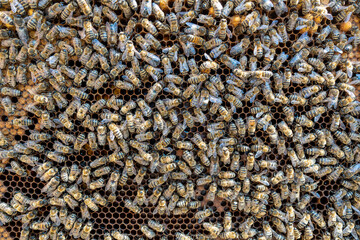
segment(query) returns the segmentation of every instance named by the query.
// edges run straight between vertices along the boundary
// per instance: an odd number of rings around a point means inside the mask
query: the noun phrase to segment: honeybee
[[[152,229],[145,225],[142,225],[140,229],[145,236],[150,239],[154,238],[156,234],[155,233]]]
[[[17,212],[22,213],[26,212],[27,208],[27,205],[24,205],[18,201],[14,198],[10,201],[10,206],[16,210]],[[4,215],[0,217],[2,217],[7,216],[8,216],[8,215],[4,213]],[[1,211],[0,213],[2,213]]]
[[[202,211],[198,211],[194,216],[196,220],[197,219],[199,223],[203,222],[206,218],[212,215],[213,213],[212,209],[206,209]]]
[[[81,148],[89,141],[86,138],[85,134],[81,133],[76,139],[74,145],[74,150],[78,152],[82,149]]]
[[[95,180],[91,182],[90,181],[89,188],[92,190],[98,189],[104,187],[105,185],[105,180],[102,178],[98,178],[100,179]]]
[[[69,235],[74,237],[75,238],[79,238],[80,236],[80,232],[83,225],[84,220],[82,218],[78,218],[75,222],[70,232],[69,231]]]
[[[93,223],[90,221],[88,221],[84,226],[81,231],[80,233],[80,237],[83,239],[89,239],[90,235],[90,233],[93,227]]]
[[[312,211],[311,209],[310,214],[314,222],[321,228],[322,228],[326,227],[326,223],[321,213],[319,213],[313,210]]]
[[[115,239],[120,240],[130,240],[130,239],[127,234],[122,233],[119,231],[114,230],[114,231],[111,232],[111,236]],[[142,1],[145,2],[147,1]]]
[[[166,230],[166,226],[165,225],[158,222],[154,220],[149,220],[148,222],[148,226],[158,232],[164,232]]]
[[[31,228],[29,229],[43,231],[47,231],[51,225],[51,222],[49,221],[45,221],[43,222],[39,221],[35,221],[31,223],[29,227]]]
[[[11,169],[8,169],[21,177],[26,177],[27,175],[26,169],[22,167],[19,163],[15,161],[11,161],[11,163],[10,161]]]
[[[176,240],[192,240],[193,238],[188,235],[185,234],[181,232],[176,232],[175,234]]]
[[[37,216],[38,212],[37,210],[33,210],[23,215],[20,215],[14,218],[17,220],[21,220],[21,221],[23,224],[23,226],[26,226]]]
[[[6,97],[1,99],[1,103],[4,109],[7,114],[11,115],[15,114],[16,107],[13,105],[9,97]]]
[[[33,121],[32,120],[25,117],[20,117],[22,118],[18,118],[11,120],[11,123],[12,125],[20,127],[24,129],[28,129],[28,125],[29,126],[33,125]]]
[[[15,97],[19,97],[21,95],[21,91],[19,90],[8,87],[2,87],[0,91],[3,95]]]
[[[65,112],[69,117],[73,116],[75,113],[79,108],[81,104],[81,102],[79,98],[76,98],[71,102],[70,103],[66,109]]]

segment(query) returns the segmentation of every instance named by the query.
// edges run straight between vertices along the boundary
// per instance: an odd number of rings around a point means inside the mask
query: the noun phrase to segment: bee
[[[66,114],[70,117],[74,115],[76,111],[80,108],[81,104],[81,102],[79,98],[75,98],[68,106],[65,111]]]
[[[92,55],[93,52],[93,48],[89,46],[86,46],[83,50],[81,56],[80,54],[79,61],[84,65],[86,65],[90,59]]]
[[[15,161],[11,161],[10,164],[11,165],[11,169],[8,169],[21,177],[23,177],[27,176],[27,174],[26,169],[22,167],[19,163]]]
[[[351,142],[351,140],[347,134],[343,131],[336,130],[338,131],[335,131],[333,135],[341,142],[346,145],[350,144]]]
[[[198,211],[194,216],[196,220],[197,219],[199,223],[203,222],[206,218],[211,216],[213,213],[212,209],[206,209],[202,211]]]
[[[82,46],[81,44],[81,40],[79,38],[75,37],[73,37],[71,42],[73,46],[75,55],[79,57],[80,57],[83,52]],[[81,25],[83,25],[82,23]]]
[[[121,240],[130,240],[130,239],[127,235],[127,234],[122,233],[119,231],[113,231],[112,230],[111,235],[114,239]],[[143,2],[145,2],[144,0]]]
[[[107,201],[99,192],[95,192],[93,195],[94,200],[95,198],[95,203],[100,205],[102,206],[106,206],[108,202]]]
[[[190,169],[186,163],[182,161],[179,161],[178,164],[179,169],[186,175],[190,176],[192,173],[191,169]]]
[[[116,99],[115,96],[113,96],[107,100],[106,106],[115,110],[119,110],[119,106],[120,108],[123,104],[123,100],[121,99]]]
[[[103,187],[104,185],[105,187],[105,180],[102,178],[98,178],[100,179],[95,180],[91,182],[90,181],[89,188],[92,190],[98,189]],[[101,175],[101,171],[100,173],[97,173]]]
[[[53,207],[50,209],[49,216],[49,217],[57,226],[61,224],[61,221],[59,215],[59,209],[57,207]]]
[[[83,134],[79,134],[79,135],[76,139],[74,145],[74,150],[77,152],[79,152],[81,149],[88,141],[86,138],[85,134],[81,133]]]
[[[1,103],[6,113],[10,115],[14,115],[15,113],[16,108],[12,103],[9,97],[6,97],[1,99]]]
[[[118,170],[116,170],[112,172],[108,181],[105,188],[105,191],[109,191],[109,190],[113,193],[115,192],[117,187],[118,181],[120,177],[120,174]]]
[[[135,213],[139,213],[141,212],[141,208],[135,204],[130,200],[129,199],[125,199],[125,207],[129,209],[131,211]]]
[[[79,238],[80,236],[80,232],[83,225],[84,220],[80,218],[78,218],[75,222],[70,232],[69,231],[69,235],[74,237],[75,238]]]
[[[165,225],[158,222],[154,220],[149,220],[148,222],[148,226],[154,230],[158,232],[165,232],[166,228],[166,226]]]
[[[89,239],[90,235],[90,233],[93,227],[93,223],[90,221],[89,221],[85,224],[84,225],[84,226],[80,232],[80,237],[83,239]]]
[[[21,95],[21,91],[19,90],[7,87],[2,87],[0,91],[3,95],[8,96],[15,97],[19,97]]]
[[[319,213],[313,210],[311,210],[310,213],[311,217],[316,224],[321,228],[322,228],[326,227],[326,223],[321,213]]]
[[[0,16],[0,20],[4,25],[13,26],[14,26],[14,21],[5,11],[1,13]]]
[[[21,213],[25,213],[27,209],[27,207],[28,206],[24,205],[18,201],[14,198],[10,201],[10,206],[16,210],[17,212]],[[3,213],[6,214],[2,216],[7,216],[7,214]],[[2,213],[1,211],[0,213]],[[2,221],[1,219],[0,221]]]
[[[17,216],[17,217],[14,219],[19,220],[19,218],[24,225],[25,226],[27,226],[33,219],[37,217],[38,212],[37,210],[33,210],[26,213],[27,214]]]
[[[32,120],[25,117],[20,117],[22,118],[18,118],[11,120],[11,124],[15,126],[21,127],[25,129],[28,129],[28,125],[29,126],[33,125],[33,121]]]
[[[31,228],[29,229],[43,231],[47,231],[51,225],[51,222],[49,221],[45,221],[43,222],[39,221],[35,221],[31,223],[29,227]]]
[[[140,185],[146,173],[146,169],[145,167],[141,167],[138,172],[134,179],[134,183],[135,182],[139,185]]]
[[[179,240],[192,240],[193,238],[181,232],[176,232],[175,235],[176,239]]]
[[[101,167],[97,169],[92,173],[93,175],[93,176],[97,177],[101,177],[101,176],[109,174],[111,172],[111,168],[107,166],[103,167]]]
[[[66,219],[68,215],[68,208],[64,207],[61,207],[58,213],[59,217],[60,220],[62,224],[65,224]]]
[[[99,209],[100,208],[96,205],[95,200],[95,199],[89,196],[85,195],[84,198],[84,205],[88,207],[91,210],[95,212],[97,212]],[[83,207],[84,209],[84,206]]]
[[[17,211],[16,210],[15,208],[14,208],[10,205],[6,203],[2,202],[1,204],[0,202],[0,210],[7,214],[11,216],[15,215]]]
[[[174,211],[175,207],[176,207],[178,202],[179,202],[179,196],[176,194],[174,194],[170,197],[169,202],[169,203],[167,211],[167,215],[171,215],[169,214]],[[177,211],[179,211],[178,208]],[[176,186],[175,187],[176,189]]]
[[[66,221],[64,225],[64,228],[66,231],[70,231],[72,228],[77,218],[76,214],[70,214],[69,216],[68,214]]]

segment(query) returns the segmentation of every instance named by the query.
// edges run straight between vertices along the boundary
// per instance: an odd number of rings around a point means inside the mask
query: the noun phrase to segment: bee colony
[[[1,175],[0,225],[5,227],[11,238],[23,240],[32,239],[113,239],[124,240],[140,238],[189,240],[194,239],[255,239],[262,240],[359,239],[360,187],[360,102],[356,101],[355,88],[360,79],[360,64],[350,61],[350,55],[360,43],[360,30],[349,20],[360,13],[359,1],[281,0],[167,0],[67,0],[63,1],[37,0],[0,0],[0,31],[0,154],[2,161]]]

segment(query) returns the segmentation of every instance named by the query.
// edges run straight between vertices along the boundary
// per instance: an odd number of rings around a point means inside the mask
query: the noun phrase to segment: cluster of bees
[[[360,30],[350,22],[351,15],[360,13],[359,1],[330,0],[326,5],[318,0],[234,0],[223,2],[216,0],[177,0],[173,1],[145,0],[102,0],[91,3],[86,0],[1,0],[0,23],[0,85],[1,105],[13,126],[25,128],[29,137],[14,144],[0,131],[0,157],[10,161],[0,174],[17,174],[25,183],[30,170],[45,184],[38,199],[31,199],[19,190],[0,203],[0,226],[21,220],[22,227],[19,239],[94,239],[95,227],[91,214],[120,199],[128,210],[139,216],[147,206],[151,206],[154,216],[139,227],[143,237],[167,239],[169,233],[178,240],[229,239],[287,240],[304,239],[359,239],[360,229],[355,217],[360,214],[360,133],[360,104],[356,99],[354,85],[359,84],[360,65],[351,62],[347,55],[360,44]],[[196,234],[168,229],[161,219],[167,216],[181,218],[192,212],[200,229]],[[70,160],[70,156],[89,150],[96,154],[102,149],[109,149],[109,155],[97,156],[81,165]],[[126,229],[105,229],[102,239],[127,240],[131,238]],[[22,108],[29,114],[21,117],[14,101],[27,90],[33,101]],[[119,195],[119,191],[132,180],[137,186],[135,199]],[[212,203],[220,201],[229,203],[222,218],[212,221],[215,211]],[[318,188],[325,181],[339,187],[325,195]],[[104,94],[94,100],[94,93],[105,88],[118,90],[121,94]],[[324,211],[316,208],[320,197],[330,200]],[[141,90],[146,95],[128,99],[123,96]],[[241,222],[236,221],[233,215],[238,212],[245,216]],[[204,132],[193,131],[198,127],[204,127]],[[25,90],[20,86],[33,85]],[[281,164],[275,159],[285,159]]]

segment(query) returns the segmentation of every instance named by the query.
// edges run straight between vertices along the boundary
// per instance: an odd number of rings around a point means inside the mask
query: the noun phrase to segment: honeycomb
[[[201,233],[207,233],[199,222],[194,217],[199,209],[190,209],[189,212],[180,216],[153,214],[155,206],[143,206],[141,213],[134,213],[125,207],[124,199],[135,199],[139,186],[133,182],[133,178],[129,178],[123,187],[118,187],[116,200],[104,206],[99,206],[100,210],[96,212],[91,211],[91,218],[94,224],[91,233],[91,239],[102,239],[106,232],[119,229],[133,238],[143,238],[144,234],[140,229],[141,225],[152,219],[166,225],[168,238],[174,240],[176,231],[191,235]],[[9,116],[0,108],[0,130],[13,145],[17,143],[24,143],[29,140],[30,130],[35,130],[53,134],[53,130],[40,129],[39,117],[24,110],[24,105],[34,100],[27,90],[35,85],[30,79],[27,86],[18,84],[16,88],[22,91],[21,97],[11,97],[11,101],[16,104],[20,116],[27,116],[35,123],[26,130],[11,124],[15,116]],[[14,173],[8,171],[0,175],[0,181],[1,202],[9,202],[13,197],[13,193],[19,191],[32,199],[47,198],[46,194],[40,191],[46,185],[36,175],[31,166],[26,166],[28,177],[20,177]],[[205,196],[209,190],[210,183],[203,186],[195,186],[196,199],[201,202],[201,208],[210,208],[215,212],[205,221],[213,223],[223,223],[226,212],[232,211],[233,228],[237,229],[249,217],[242,212],[230,210],[230,202],[217,197],[214,201],[206,201]],[[132,91],[128,90],[121,90],[106,82],[100,89],[88,91],[90,97],[86,100],[90,105],[101,99],[108,99],[114,95],[125,102],[145,98],[154,82],[147,79],[142,86]],[[330,181],[325,177],[317,179],[319,198],[312,198],[310,208],[327,216],[327,205],[332,204],[329,199],[341,186],[340,181]],[[93,152],[87,143],[79,153],[68,154],[65,162],[56,164],[60,168],[65,166],[70,167],[74,164],[84,167],[100,156],[110,155],[113,151],[106,145]],[[256,160],[275,160],[279,167],[275,170],[268,170],[267,176],[272,177],[281,170],[286,171],[286,165],[291,164],[290,158],[278,154],[277,150],[274,146],[269,153],[260,157]],[[0,236],[5,239],[19,239],[22,226],[21,221],[13,221],[0,228]],[[186,130],[181,136],[182,140],[189,141],[197,132],[205,139],[208,132],[204,124],[195,121],[195,127]],[[228,26],[233,36],[227,40],[230,49],[242,40],[244,36],[236,30],[237,23],[236,18],[228,19]],[[291,47],[300,37],[299,31],[288,32],[290,41],[285,44],[281,43],[275,49],[277,55],[291,52]],[[329,129],[331,122],[334,111],[330,110],[323,114],[315,124],[313,129]],[[270,124],[277,125],[286,118],[282,105],[273,105],[270,110],[273,116]],[[250,110],[253,104],[247,101],[242,107],[238,107],[233,115],[234,119],[241,118],[246,119],[251,115]],[[160,33],[157,37],[163,49],[172,46],[178,41],[174,35]],[[82,133],[89,134],[89,129],[84,128],[79,120],[73,119],[75,126],[71,133],[76,136]],[[229,68],[223,65],[218,69],[210,74],[219,74],[222,81],[226,82],[226,77],[233,71]],[[271,21],[275,20],[284,21],[289,18],[290,13],[285,13],[279,18],[273,9],[267,13]],[[203,47],[195,46],[197,53],[194,57],[196,62],[207,61]],[[121,10],[116,10],[119,20],[118,24],[120,29],[125,29],[128,21]],[[262,221],[270,221],[271,217],[267,215],[262,218],[256,220],[252,227],[259,231],[263,230]],[[299,93],[302,89],[301,85],[291,83],[289,88],[284,90],[285,94]],[[294,111],[301,116],[310,110],[310,105],[294,106]],[[170,0],[162,6],[165,13],[174,12],[174,2]],[[185,101],[173,109],[180,113],[189,108],[189,102]],[[322,239],[324,230],[315,225],[314,233],[314,239]],[[162,175],[158,173],[145,174],[143,184]],[[261,139],[265,142],[269,142],[268,135],[261,131],[256,131],[255,136]],[[137,23],[133,32],[143,35],[147,33],[141,24]],[[50,210],[50,206],[39,208],[39,216],[47,216]],[[162,90],[157,99],[173,98],[172,94]],[[179,62],[173,62],[172,66],[176,75],[181,75]],[[74,58],[69,61],[69,67],[80,67],[81,63]],[[206,113],[208,123],[215,123],[217,116]],[[45,151],[52,151],[54,142],[44,142]],[[248,135],[241,141],[249,146],[253,141],[253,137]],[[330,20],[323,20],[319,25],[318,33],[323,28],[330,24]],[[256,98],[266,105],[266,98],[261,91]],[[229,166],[220,161],[220,171],[230,171]],[[153,145],[160,141],[162,136],[158,135],[148,142]],[[282,72],[291,65],[286,60],[278,72]],[[246,154],[241,153],[241,166],[246,166]],[[281,192],[279,185],[269,187],[269,191]],[[57,108],[55,112],[51,113],[51,117],[59,116],[63,111]],[[261,35],[252,33],[249,40],[252,42]],[[354,49],[354,55],[348,56],[354,60],[358,60],[357,49]],[[100,119],[100,113],[90,113],[91,118]],[[9,159],[2,159],[2,167],[8,167]],[[356,225],[360,224],[358,217],[355,213],[352,217]],[[200,14],[211,14],[211,9],[202,9]],[[194,182],[200,177],[193,174],[188,179]],[[108,195],[104,189],[97,190],[103,197]],[[191,10],[185,3],[181,10],[185,12]],[[153,189],[146,188],[146,195],[151,196]],[[183,155],[183,150],[177,150],[176,154],[179,158]],[[138,13],[134,13],[133,17],[141,20],[142,16]],[[64,94],[65,98],[69,101],[73,99],[70,94]],[[258,68],[261,69],[266,66],[258,60]],[[287,147],[295,148],[295,144],[286,142]],[[351,167],[352,163],[343,162],[345,168]],[[93,193],[84,187],[83,191],[87,195]],[[262,15],[264,11],[256,4],[256,8]],[[113,163],[109,163],[110,168],[119,168]],[[76,206],[73,212],[80,213],[80,208]],[[316,45],[315,39],[307,45],[312,46]],[[312,144],[304,144],[305,149],[312,147]],[[150,102],[150,107],[155,109],[155,102]],[[40,159],[45,159],[45,154],[38,154]],[[183,117],[179,113],[179,122],[183,122]],[[243,92],[247,92],[252,88],[246,87]],[[230,104],[226,101],[225,106],[230,109]],[[92,6],[96,5],[96,1],[90,1]],[[155,20],[154,16],[150,15],[149,20]],[[59,128],[66,132],[70,132],[65,128]],[[83,82],[81,87],[85,87],[87,83]],[[184,89],[190,84],[183,84]],[[156,54],[162,54],[159,49]],[[248,51],[252,53],[251,46]],[[159,235],[154,239],[160,239]],[[227,2],[221,1],[223,5]]]

